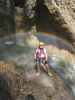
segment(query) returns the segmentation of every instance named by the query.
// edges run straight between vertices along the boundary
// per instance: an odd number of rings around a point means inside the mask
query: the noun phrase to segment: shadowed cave
[[[36,8],[35,11],[35,15],[36,23],[35,21],[36,25],[37,31],[42,32],[48,33],[51,34],[51,33],[55,35],[66,39],[70,41],[72,40],[72,34],[70,32],[69,33],[67,29],[63,28],[62,29],[62,25],[61,22],[58,22],[54,19],[56,18],[54,17],[59,15],[57,11],[55,15],[50,14],[50,12],[46,5],[45,4],[44,0],[42,0],[40,3],[40,0],[37,0],[36,4],[37,4],[35,8]]]

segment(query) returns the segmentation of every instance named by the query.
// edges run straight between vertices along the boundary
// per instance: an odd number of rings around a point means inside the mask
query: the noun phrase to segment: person
[[[41,60],[43,62],[44,60],[44,65],[46,66],[42,66],[44,70],[48,73],[49,72],[48,61],[48,57],[47,52],[44,46],[44,43],[42,42],[40,42],[38,48],[37,48],[35,53],[34,58],[36,62],[37,64],[37,62],[41,63]],[[36,66],[36,70],[39,75],[40,73],[40,66]]]

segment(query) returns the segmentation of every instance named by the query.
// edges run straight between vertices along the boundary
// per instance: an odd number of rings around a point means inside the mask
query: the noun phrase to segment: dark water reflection
[[[38,34],[35,36],[37,36],[39,40],[44,42],[48,45],[50,45],[50,44],[55,46],[59,48],[60,49],[64,49],[70,51],[71,53],[75,53],[75,50],[73,46],[69,43],[64,40],[59,38],[55,36],[43,34]]]

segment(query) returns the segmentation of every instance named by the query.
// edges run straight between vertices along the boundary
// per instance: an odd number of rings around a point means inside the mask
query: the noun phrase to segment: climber
[[[49,75],[48,71],[49,73],[48,61],[48,57],[46,49],[44,47],[44,43],[40,42],[38,48],[37,48],[35,53],[34,58],[36,62],[36,68],[37,74],[40,74],[40,66],[37,66],[37,63],[41,64],[39,63],[43,62],[42,63],[44,62],[44,66],[42,66],[45,72],[47,72]]]

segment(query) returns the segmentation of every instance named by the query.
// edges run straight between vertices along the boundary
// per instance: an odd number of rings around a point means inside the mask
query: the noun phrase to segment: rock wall
[[[39,5],[41,8],[42,6],[46,8],[47,10],[48,8],[49,14],[45,16],[47,16],[47,20],[49,16],[50,17],[48,21],[50,21],[51,25],[54,29],[54,31],[59,32],[59,36],[60,34],[62,38],[63,36],[67,38],[73,42],[75,41],[75,27],[74,29],[75,23],[75,12],[74,14],[75,10],[75,1],[73,0],[40,0],[42,1],[38,0],[29,0],[25,1],[24,9],[25,19],[24,18],[26,26],[24,26],[28,28],[28,30],[31,29],[32,26],[36,24],[36,20],[37,20],[36,18],[36,14],[38,10],[35,9],[39,9]],[[29,24],[30,26],[29,28],[27,27]],[[41,11],[39,14],[40,14],[43,12]]]
[[[13,0],[0,0],[0,36],[3,36],[15,33],[15,11],[14,4]]]
[[[75,10],[75,1],[73,0],[45,0],[46,5],[48,8],[51,14],[55,16],[53,16],[54,18],[55,23],[56,21],[56,25],[57,23],[59,28],[60,28],[61,25],[61,29],[58,30],[62,30],[62,32],[65,32],[65,36],[67,34],[68,36],[70,32],[71,34],[72,39],[75,39],[75,27],[74,29],[75,23],[75,12],[74,14]]]

